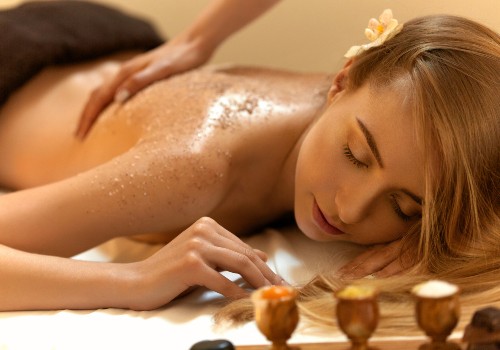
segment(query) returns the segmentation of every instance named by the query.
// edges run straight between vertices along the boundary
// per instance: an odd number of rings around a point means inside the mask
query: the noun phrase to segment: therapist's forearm
[[[210,4],[196,19],[191,26],[186,29],[179,37],[185,40],[196,41],[205,49],[209,51],[214,51],[218,45],[231,35],[251,22],[276,4],[280,0],[213,0]]]
[[[127,290],[128,277],[125,270],[126,265],[107,263],[79,261],[71,259],[27,253],[0,245],[0,311],[27,310],[76,309],[92,309],[108,307],[128,308],[127,302],[123,292]]]

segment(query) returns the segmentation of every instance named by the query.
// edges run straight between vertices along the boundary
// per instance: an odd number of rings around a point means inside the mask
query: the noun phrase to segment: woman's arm
[[[231,35],[258,17],[280,0],[246,0],[242,1],[226,0],[213,0],[209,6],[204,10],[188,28],[172,40],[157,48],[124,63],[118,74],[108,80],[93,92],[83,111],[76,134],[80,138],[84,138],[101,112],[115,99],[122,102],[129,98],[142,89],[156,81],[197,67],[207,62],[218,46]]]
[[[215,208],[224,194],[225,185],[219,174],[224,166],[208,153],[184,152],[182,157],[176,156],[175,144],[163,145],[156,150],[150,143],[145,143],[103,165],[65,180],[0,196],[0,310],[58,309],[65,308],[77,309],[111,307],[150,309],[164,305],[192,286],[201,285],[233,298],[245,292],[236,284],[223,277],[218,271],[228,270],[242,275],[253,287],[281,283],[281,279],[271,271],[264,262],[263,254],[254,250],[214,221],[207,218],[197,220]],[[54,256],[68,257],[106,241],[114,237],[165,231],[182,233],[152,257],[135,263],[123,264],[83,262]],[[160,155],[165,149],[169,149],[168,154]]]
[[[190,27],[189,27],[180,35],[175,40],[182,40],[188,42],[196,42],[200,46],[201,50],[210,54],[228,37],[242,28],[251,22],[278,2],[280,0],[257,0],[236,2],[232,0],[215,0],[200,14]]]
[[[127,279],[132,275],[125,273],[126,265],[80,261],[64,258],[28,253],[0,245],[0,307],[0,311],[31,310],[69,309],[92,309],[104,307],[128,307],[123,293],[132,282]]]
[[[187,188],[192,181],[179,181],[177,186],[164,185],[153,168],[143,175],[133,171],[130,164],[120,157],[115,161],[75,177],[44,186],[0,196],[0,296],[0,310],[61,309],[65,308],[80,309],[110,307],[141,309],[152,309],[167,303],[192,286],[201,285],[227,296],[235,297],[244,293],[241,288],[221,275],[219,271],[228,270],[239,274],[254,287],[281,283],[281,279],[271,271],[264,262],[265,257],[211,219],[191,219],[214,204],[203,200],[203,194],[213,194],[202,189]],[[52,255],[70,256],[117,236],[172,229],[186,225],[189,220],[194,223],[153,256],[143,261],[126,264],[84,262],[58,257]],[[119,161],[129,168],[130,181],[125,182],[126,173]],[[197,198],[199,202],[193,206],[192,200]],[[118,182],[118,178],[122,180],[125,188]],[[134,167],[145,167],[139,163]],[[177,168],[181,175],[184,170]]]
[[[143,261],[123,264],[79,261],[70,259],[23,252],[0,244],[0,311],[63,309],[129,308],[139,310],[154,309],[166,304],[193,286],[203,286],[229,297],[243,296],[247,293],[239,286],[224,277],[219,271],[226,270],[238,273],[253,287],[257,288],[267,285],[284,283],[281,279],[271,271],[264,261],[266,255],[251,248],[211,219],[202,218],[186,230],[165,247],[149,258]]]

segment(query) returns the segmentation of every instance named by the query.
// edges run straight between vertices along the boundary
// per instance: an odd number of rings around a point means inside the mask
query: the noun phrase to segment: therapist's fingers
[[[185,72],[200,66],[208,61],[212,54],[212,50],[200,47],[197,43],[182,38],[178,38],[158,47],[146,54],[147,62],[142,68],[128,75],[117,88],[115,99],[119,102],[123,102],[141,90],[157,81],[168,78],[174,75]]]
[[[116,102],[122,103],[133,96],[140,91],[155,82],[168,77],[174,73],[170,66],[164,67],[157,64],[152,64],[125,78],[116,89],[116,92],[114,98]]]
[[[92,92],[89,100],[85,106],[75,133],[76,137],[83,139],[87,135],[98,116],[113,99],[113,92],[111,86],[101,86]]]
[[[143,56],[139,56],[123,64],[117,74],[103,83],[92,92],[83,110],[75,133],[76,137],[83,139],[91,129],[101,112],[115,100],[118,91],[123,83],[129,76],[142,69],[147,62],[147,57]],[[130,96],[123,96],[122,92],[121,100],[126,100]]]
[[[75,135],[82,140],[89,132],[100,114],[114,99],[115,90],[119,83],[116,78],[106,83],[96,89],[91,93],[90,97],[85,106],[79,121]]]

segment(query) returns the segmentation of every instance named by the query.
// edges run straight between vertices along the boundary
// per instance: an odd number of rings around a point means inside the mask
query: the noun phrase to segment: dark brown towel
[[[146,21],[109,7],[90,2],[70,0],[61,0],[26,3],[15,8],[0,12],[0,105],[6,101],[9,95],[46,66],[69,63],[95,58],[122,50],[147,50],[159,45],[164,41],[155,30],[153,26]]]

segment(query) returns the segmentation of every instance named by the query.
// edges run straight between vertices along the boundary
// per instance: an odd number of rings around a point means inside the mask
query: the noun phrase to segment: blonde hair
[[[347,90],[354,90],[367,83],[376,88],[388,86],[401,79],[406,82],[404,91],[412,105],[415,118],[415,131],[426,154],[425,177],[426,188],[421,222],[404,237],[405,246],[417,247],[417,265],[404,275],[375,280],[344,281],[334,275],[319,275],[300,289],[300,301],[301,315],[309,320],[310,324],[325,327],[335,326],[333,292],[349,283],[373,283],[380,291],[381,312],[383,316],[377,334],[411,334],[417,331],[410,291],[415,284],[431,278],[443,279],[458,285],[461,291],[462,315],[459,329],[470,321],[470,315],[477,309],[486,305],[500,306],[500,223],[499,211],[500,145],[500,36],[484,26],[461,17],[438,15],[418,18],[404,24],[402,31],[380,46],[371,49],[356,57],[348,73]],[[216,321],[231,319],[235,322],[250,320],[252,316],[252,307],[247,299],[230,303],[216,315]]]

